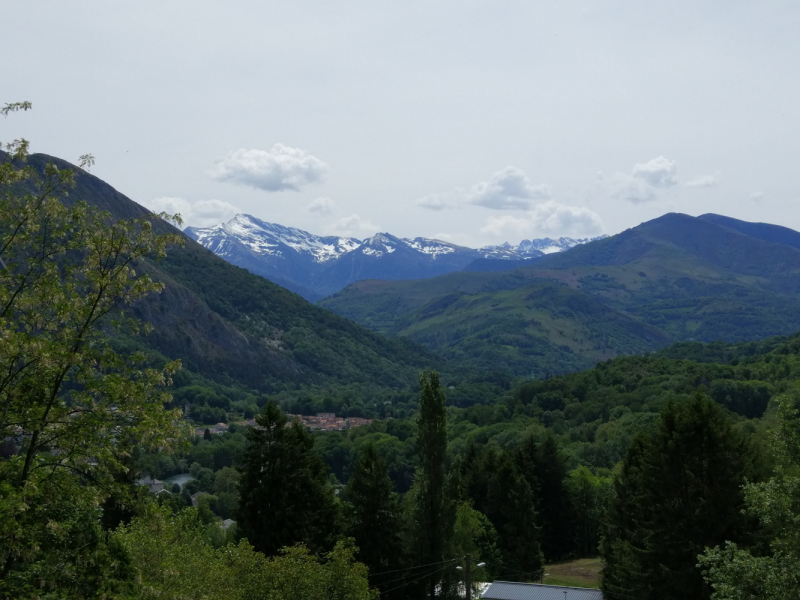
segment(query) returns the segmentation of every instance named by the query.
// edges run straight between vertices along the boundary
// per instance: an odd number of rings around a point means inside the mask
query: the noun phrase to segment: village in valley
[[[295,420],[298,420],[311,431],[342,431],[361,426],[370,425],[373,421],[373,419],[358,417],[337,417],[335,413],[317,413],[315,416],[287,414],[287,427]],[[238,422],[228,423],[218,423],[212,426],[195,428],[195,435],[204,436],[207,429],[211,435],[225,433],[229,431],[231,425],[238,426],[253,427],[258,428],[255,419],[251,419]]]

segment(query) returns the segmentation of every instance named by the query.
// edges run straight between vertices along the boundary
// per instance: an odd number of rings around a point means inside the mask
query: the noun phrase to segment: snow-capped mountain
[[[535,251],[541,252],[543,254],[549,254],[564,251],[576,246],[607,237],[603,235],[592,238],[587,238],[575,239],[567,237],[561,237],[557,239],[545,238],[530,240],[523,240],[517,248],[519,252],[524,253]]]
[[[225,244],[234,240],[258,256],[281,256],[293,252],[310,257],[314,262],[323,263],[334,259],[357,248],[361,243],[359,239],[333,236],[320,237],[299,229],[266,222],[249,215],[239,214],[226,223],[203,229],[190,227],[185,230],[188,235],[220,256],[225,257],[226,248]]]
[[[398,238],[387,233],[379,233],[365,240],[334,236],[318,236],[299,229],[266,222],[249,215],[241,214],[226,223],[207,228],[188,227],[185,231],[187,235],[226,260],[267,278],[311,300],[316,300],[336,292],[353,282],[366,279],[421,279],[462,270],[472,263],[484,259],[522,261],[561,251],[593,240],[571,238],[523,240],[519,245],[505,244],[474,249],[427,238]]]

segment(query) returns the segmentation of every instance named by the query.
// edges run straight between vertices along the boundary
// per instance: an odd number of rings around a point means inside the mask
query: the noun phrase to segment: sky
[[[414,0],[164,1],[41,0],[5,4],[0,24],[5,56],[0,67],[0,103],[29,100],[34,110],[0,119],[0,142],[26,137],[34,150],[74,161],[87,152],[96,156],[91,172],[139,203],[156,211],[181,212],[187,225],[211,226],[243,213],[315,233],[367,237],[381,230],[402,237],[433,237],[473,247],[540,237],[582,237],[616,233],[668,212],[712,213],[800,228],[800,3],[793,1],[647,1]]]

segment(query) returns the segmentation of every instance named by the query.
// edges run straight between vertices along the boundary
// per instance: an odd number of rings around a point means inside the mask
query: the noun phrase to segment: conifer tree
[[[563,457],[561,457],[556,440],[550,435],[538,447],[532,438],[528,437],[517,451],[515,456],[518,466],[536,495],[541,529],[542,552],[548,561],[558,560],[568,556],[575,546],[573,532],[573,521],[569,495],[565,484],[567,473]]]
[[[446,494],[446,474],[445,463],[447,444],[445,394],[441,388],[438,372],[423,372],[420,376],[420,415],[417,421],[417,439],[419,463],[415,476],[413,513],[412,550],[414,557],[421,564],[431,564],[443,561],[445,548],[450,537],[455,517],[455,503]],[[425,580],[425,593],[428,598],[434,598],[442,572],[436,571]]]
[[[327,468],[319,455],[313,452],[314,439],[298,421],[286,426],[287,418],[273,402],[269,401],[255,420],[259,427],[248,430],[249,442],[239,484],[240,503],[237,524],[244,535],[256,549],[268,555],[276,555],[281,548],[301,543],[307,545],[312,551],[319,552],[329,549],[333,544],[338,524],[337,509],[333,491],[327,480]]]
[[[497,531],[499,547],[505,566],[520,573],[529,573],[533,579],[543,565],[535,494],[510,454],[490,446],[481,448],[470,444],[467,450],[464,465],[464,488],[467,496],[473,503],[475,508],[486,516]]]
[[[705,395],[697,394],[687,402],[667,401],[654,431],[637,436],[629,449],[614,483],[616,495],[610,510],[601,552],[605,564],[601,586],[608,597],[627,595],[643,599],[704,599],[710,597],[711,590],[703,581],[698,565],[698,557],[706,548],[727,541],[742,541],[748,539],[750,522],[742,513],[743,503],[742,485],[750,472],[746,444],[733,429],[723,409]]]
[[[374,443],[370,442],[361,447],[354,463],[353,472],[347,484],[345,491],[348,525],[347,532],[349,536],[354,538],[358,549],[357,558],[369,568],[370,580],[373,585],[380,582],[373,574],[396,569],[402,560],[402,552],[400,532],[402,523],[398,498],[394,491],[385,461],[379,456]]]

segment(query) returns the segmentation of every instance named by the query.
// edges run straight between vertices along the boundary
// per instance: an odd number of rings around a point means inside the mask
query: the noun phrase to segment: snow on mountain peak
[[[564,251],[576,246],[607,237],[604,235],[592,238],[583,238],[575,239],[567,237],[561,237],[557,239],[545,238],[530,240],[524,240],[519,244],[518,249],[522,252],[530,252],[530,250],[535,250],[545,254],[549,254]]]
[[[410,247],[435,259],[440,255],[451,254],[455,252],[457,247],[451,244],[439,240],[419,237],[413,239],[405,238],[402,241]],[[462,250],[469,250],[465,248]]]
[[[402,241],[389,234],[383,233],[378,233],[373,236],[365,240],[361,245],[361,252],[366,255],[378,258],[386,254],[390,254],[396,251],[398,247],[402,245]]]
[[[315,262],[327,262],[355,249],[362,243],[359,239],[334,236],[320,237],[299,229],[267,222],[246,214],[239,214],[226,223],[207,228],[191,228],[191,233],[198,242],[220,255],[225,256],[222,246],[230,237],[257,255],[282,256],[287,248],[301,254],[309,255]]]
[[[238,214],[229,222],[206,228],[187,228],[187,233],[204,246],[224,257],[230,253],[230,244],[242,246],[254,254],[260,256],[286,257],[285,252],[294,252],[308,257],[316,263],[323,263],[337,259],[348,253],[358,250],[365,255],[377,258],[394,252],[399,248],[406,248],[424,255],[433,260],[441,256],[459,253],[475,253],[486,258],[512,260],[526,259],[566,250],[575,246],[606,237],[577,239],[565,237],[523,240],[517,246],[506,242],[498,245],[486,246],[476,250],[451,244],[440,240],[421,237],[401,239],[387,233],[378,233],[365,240],[334,236],[318,236],[297,228],[267,222],[246,214]]]

